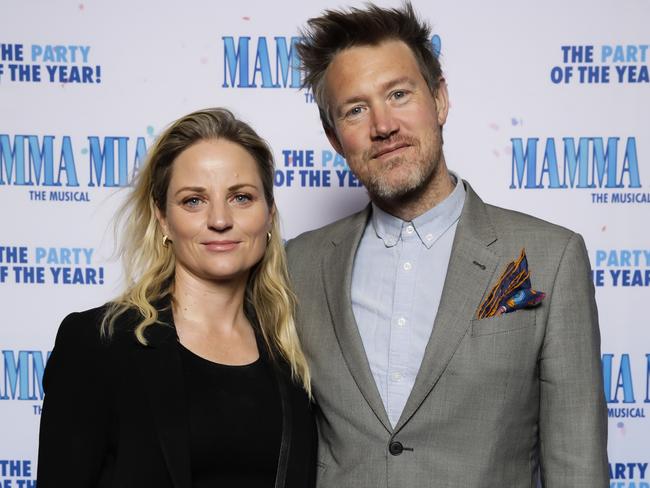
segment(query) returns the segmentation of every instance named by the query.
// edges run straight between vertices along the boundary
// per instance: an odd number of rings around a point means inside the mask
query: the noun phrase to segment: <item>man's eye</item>
[[[406,96],[406,92],[402,90],[398,90],[393,93],[393,98],[397,99],[401,99],[405,97]]]
[[[349,116],[354,116],[358,115],[362,113],[362,107],[358,106],[351,108],[347,113],[346,115]]]

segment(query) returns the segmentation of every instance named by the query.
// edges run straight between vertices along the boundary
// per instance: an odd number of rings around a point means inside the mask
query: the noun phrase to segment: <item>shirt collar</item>
[[[373,203],[371,221],[377,237],[381,239],[386,247],[393,247],[402,239],[418,238],[425,247],[430,248],[460,217],[466,193],[461,179],[455,173],[450,172],[456,183],[454,189],[443,201],[411,221],[405,221],[386,212]]]

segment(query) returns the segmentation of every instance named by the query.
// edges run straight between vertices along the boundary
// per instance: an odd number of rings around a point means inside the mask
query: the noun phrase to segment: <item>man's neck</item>
[[[372,199],[375,204],[384,211],[405,221],[410,221],[423,214],[440,203],[450,195],[454,189],[455,185],[454,180],[443,161],[442,160],[438,169],[432,177],[430,182],[419,191],[394,200],[388,201]]]

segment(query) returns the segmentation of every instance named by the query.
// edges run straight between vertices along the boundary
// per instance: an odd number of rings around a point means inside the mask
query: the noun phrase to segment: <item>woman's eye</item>
[[[233,200],[236,203],[241,204],[250,202],[252,199],[250,195],[246,194],[238,194],[234,195]]]
[[[201,202],[201,199],[197,197],[191,197],[184,200],[183,203],[185,205],[193,208],[198,206]]]

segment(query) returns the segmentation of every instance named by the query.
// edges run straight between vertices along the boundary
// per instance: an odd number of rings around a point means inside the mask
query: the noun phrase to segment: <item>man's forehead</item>
[[[337,51],[330,61],[328,67],[334,63],[343,59],[349,58],[355,55],[361,56],[371,54],[374,56],[390,56],[396,53],[400,53],[405,56],[408,53],[415,57],[411,48],[402,40],[395,38],[388,38],[375,43],[368,43],[354,44],[345,47]]]
[[[329,90],[334,90],[339,93],[361,88],[386,89],[401,83],[415,84],[421,76],[417,61],[408,47],[402,41],[396,41],[390,44],[354,46],[341,51],[334,57],[325,74],[326,84],[331,95],[336,95]]]

